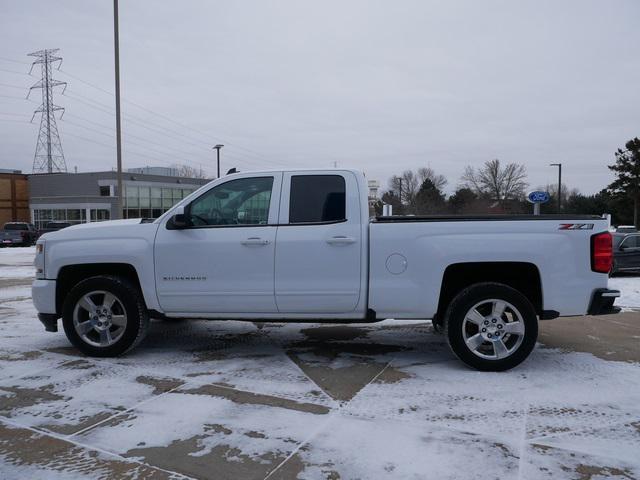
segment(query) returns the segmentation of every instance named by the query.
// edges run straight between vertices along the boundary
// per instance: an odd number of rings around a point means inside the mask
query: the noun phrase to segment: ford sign
[[[545,203],[549,201],[550,200],[550,196],[548,192],[542,191],[533,191],[528,193],[526,199],[531,203],[535,203],[533,204],[540,203]]]

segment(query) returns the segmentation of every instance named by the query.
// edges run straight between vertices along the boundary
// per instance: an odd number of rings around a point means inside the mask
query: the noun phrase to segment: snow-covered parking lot
[[[640,478],[640,314],[630,312],[609,318],[560,320],[542,323],[541,343],[526,363],[509,372],[495,374],[470,371],[452,356],[443,338],[433,333],[429,322],[386,322],[370,325],[297,325],[202,321],[154,322],[146,340],[130,355],[116,359],[87,359],[70,346],[63,333],[47,333],[38,321],[30,299],[33,249],[0,249],[0,479],[146,478],[271,479],[295,478],[360,479],[432,478],[437,479]],[[640,307],[640,278],[623,277],[610,282],[623,290],[622,306]]]

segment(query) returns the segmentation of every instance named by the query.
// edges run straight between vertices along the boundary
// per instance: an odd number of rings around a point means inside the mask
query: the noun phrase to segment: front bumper
[[[36,279],[32,284],[32,299],[35,307],[38,312],[38,317],[45,327],[46,331],[57,332],[57,320],[59,316],[56,311],[56,284],[55,280]]]
[[[36,279],[32,284],[32,300],[37,311],[41,313],[52,314],[56,314],[56,281],[54,280]]]
[[[614,306],[615,299],[620,296],[620,291],[602,288],[594,291],[587,313],[589,315],[600,315],[615,314],[620,311],[620,307]]]

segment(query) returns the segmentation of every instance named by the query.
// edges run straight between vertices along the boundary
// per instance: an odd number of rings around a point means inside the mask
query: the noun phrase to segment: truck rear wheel
[[[502,371],[510,369],[518,365],[526,359],[533,349],[537,340],[538,328],[536,313],[530,301],[518,291],[508,286],[497,283],[479,283],[464,289],[452,300],[445,315],[444,326],[450,348],[457,357],[470,367],[483,371]]]
[[[135,347],[145,337],[149,324],[149,320],[145,305],[138,288],[124,278],[104,275],[89,278],[76,284],[66,297],[63,307],[63,326],[67,337],[71,343],[83,353],[90,356],[103,357],[118,356]]]

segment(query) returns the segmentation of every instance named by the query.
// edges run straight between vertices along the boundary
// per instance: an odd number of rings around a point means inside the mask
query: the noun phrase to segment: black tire
[[[506,285],[498,283],[478,283],[466,288],[456,295],[449,305],[444,318],[444,328],[450,348],[456,356],[468,366],[481,371],[503,371],[508,370],[522,363],[529,355],[535,346],[538,334],[538,323],[535,309],[529,300],[520,292]],[[521,339],[519,333],[505,334],[506,330],[494,330],[503,335],[499,338],[503,346],[511,344],[512,351],[504,358],[497,358],[498,351],[494,345],[497,340],[484,340],[474,352],[466,343],[465,336],[473,336],[473,327],[478,329],[478,336],[485,322],[493,319],[483,319],[482,325],[474,327],[473,322],[464,320],[475,305],[481,304],[478,309],[485,308],[484,300],[487,306],[492,305],[488,302],[493,299],[508,302],[520,315],[524,329]],[[508,306],[509,315],[503,314],[497,321],[501,329],[509,327],[510,320],[516,318],[512,309]],[[496,358],[484,358],[482,355],[494,355]],[[489,312],[486,317],[499,317]],[[487,327],[496,328],[491,323]],[[490,332],[481,334],[490,336]]]
[[[95,357],[112,357],[121,355],[137,346],[146,335],[149,324],[149,318],[142,295],[138,287],[126,279],[118,276],[103,275],[88,278],[75,285],[68,294],[63,304],[62,321],[65,333],[70,342],[84,354]],[[96,346],[86,342],[78,333],[74,325],[74,312],[76,305],[84,295],[95,291],[105,291],[115,296],[120,303],[126,315],[126,323],[124,330],[119,339],[109,346]]]

